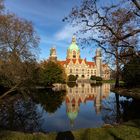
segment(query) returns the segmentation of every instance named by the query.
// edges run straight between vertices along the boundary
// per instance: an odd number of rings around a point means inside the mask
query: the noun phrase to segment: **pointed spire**
[[[98,48],[96,50],[96,56],[101,57],[101,50],[102,49]]]
[[[76,37],[73,35],[72,39],[72,43],[76,43]]]

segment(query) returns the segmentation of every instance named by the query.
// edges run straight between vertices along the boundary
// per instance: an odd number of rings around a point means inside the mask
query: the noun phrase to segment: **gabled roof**
[[[93,66],[94,68],[95,64],[94,62],[89,62],[91,61],[87,62],[89,61],[85,62],[88,63],[86,64],[90,66],[88,67],[92,67]]]
[[[62,65],[66,64],[66,61],[58,61],[58,63]]]
[[[77,61],[78,60],[79,65],[80,64],[84,61],[86,65],[87,64],[90,68],[91,67],[93,66],[94,68],[95,64],[94,62],[86,61],[86,59],[71,59],[67,59],[64,61],[58,61],[61,65],[65,65],[66,64],[67,65],[72,61],[75,65]]]

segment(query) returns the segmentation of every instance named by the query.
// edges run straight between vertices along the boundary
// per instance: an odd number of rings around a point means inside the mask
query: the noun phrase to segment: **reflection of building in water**
[[[101,100],[107,97],[108,97],[110,90],[110,84],[104,84],[101,86],[96,86],[92,87],[89,83],[78,83],[78,85],[72,88],[68,87],[67,87],[66,104],[67,110],[67,114],[70,120],[71,124],[75,123],[74,122],[74,121],[78,115],[80,104],[81,103],[86,103],[88,101],[93,101],[94,103],[95,110],[97,114],[99,114],[101,110]]]

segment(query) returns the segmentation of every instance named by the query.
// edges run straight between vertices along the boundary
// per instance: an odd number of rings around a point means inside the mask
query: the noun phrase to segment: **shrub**
[[[90,78],[90,80],[96,80],[96,76],[92,75]]]
[[[102,78],[98,76],[93,75],[89,78],[92,80],[101,81],[104,80]]]
[[[136,57],[134,58],[124,66],[122,76],[124,81],[127,87],[128,86],[135,86],[140,85],[140,57]]]
[[[103,80],[102,77],[97,76],[96,79],[96,81],[102,81]]]

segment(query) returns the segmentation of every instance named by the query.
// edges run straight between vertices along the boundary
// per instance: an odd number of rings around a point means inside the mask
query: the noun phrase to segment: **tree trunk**
[[[118,88],[119,86],[119,62],[118,53],[118,49],[116,49],[116,71],[115,84],[115,88]]]
[[[119,86],[119,75],[118,71],[116,71],[116,75],[115,82],[115,88],[118,88]]]
[[[119,96],[116,92],[115,94],[116,102],[116,122],[119,123],[120,123],[120,117],[121,113],[120,109]]]
[[[10,93],[16,90],[19,85],[18,83],[17,85],[16,85],[10,89],[2,95],[1,94],[0,99],[4,98],[6,96]]]

